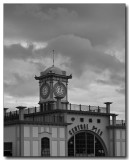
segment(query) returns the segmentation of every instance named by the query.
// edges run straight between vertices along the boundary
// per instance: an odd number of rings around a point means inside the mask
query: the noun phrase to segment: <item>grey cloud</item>
[[[85,70],[89,69],[89,68],[94,70],[97,72],[101,72],[106,69],[108,69],[112,72],[119,72],[117,73],[124,71],[124,68],[125,64],[120,62],[114,57],[110,55],[105,54],[102,52],[98,51],[92,46],[90,41],[87,39],[82,39],[82,38],[71,35],[67,35],[65,36],[61,36],[49,42],[47,47],[44,50],[44,52],[48,52],[48,50],[52,50],[51,51],[54,49],[57,54],[62,54],[62,55],[70,57],[71,61],[72,61],[71,66],[75,73],[80,74]],[[38,52],[41,54],[42,53],[42,49]]]
[[[29,45],[29,47],[27,48],[22,47],[20,44],[14,44],[9,47],[5,46],[4,47],[4,54],[5,58],[14,59],[12,58],[17,59],[26,59],[33,56],[32,52],[33,48],[33,45]]]
[[[72,35],[68,35],[66,36],[62,36],[55,39],[49,42],[47,48],[44,49],[44,52],[48,53],[48,50],[52,50],[55,49],[55,53],[58,54],[62,54],[62,55],[70,57],[71,62],[71,66],[68,66],[72,69],[74,78],[75,76],[80,78],[82,74],[87,71],[96,72],[94,73],[101,74],[104,70],[108,70],[110,72],[109,79],[110,80],[101,81],[103,80],[99,79],[96,81],[96,79],[93,80],[100,83],[103,84],[114,85],[119,87],[120,86],[124,84],[125,80],[125,78],[123,74],[125,71],[125,64],[117,60],[116,57],[109,55],[106,54],[100,51],[95,50],[95,49],[91,44],[89,40],[80,38]],[[39,53],[36,54],[41,54],[43,50],[39,50]],[[85,86],[89,85],[90,82],[87,82],[87,80]],[[115,91],[120,92],[123,90],[119,89],[121,90],[117,90]]]
[[[17,17],[17,15],[20,16],[22,15],[31,16],[35,18],[38,18],[44,21],[45,20],[53,20],[60,19],[60,20],[67,17],[68,18],[73,18],[77,16],[76,10],[75,12],[74,9],[68,10],[63,4],[62,8],[59,4],[56,8],[55,6],[57,5],[41,4],[17,4],[13,6],[11,4],[11,6],[7,4],[7,7],[5,4],[5,11],[6,9],[5,13],[12,8],[13,8],[12,14]]]
[[[114,73],[116,72],[111,72],[110,77],[110,79],[109,80],[105,80],[99,79],[95,81],[102,84],[104,84],[109,85],[107,84],[113,85],[117,85],[124,84],[125,83],[125,79],[124,75],[118,74],[118,72]],[[121,72],[120,71],[120,73],[121,73]]]
[[[31,44],[28,48],[24,48],[18,44],[14,45],[10,47],[5,47],[5,61],[7,59],[6,58],[11,59],[22,59],[27,60],[25,59],[31,58],[31,59],[30,63],[34,63],[38,70],[41,71],[45,68],[44,67],[41,63],[41,61],[34,61],[36,60],[50,56],[50,51],[51,53],[54,48],[55,52],[55,59],[57,54],[59,54],[63,56],[69,57],[71,62],[67,67],[71,67],[69,68],[72,69],[74,76],[80,77],[83,73],[83,72],[88,71],[88,70],[99,74],[103,72],[105,70],[109,70],[111,74],[110,75],[110,80],[108,81],[97,80],[97,82],[105,84],[109,83],[110,85],[114,84],[118,85],[124,82],[124,76],[120,75],[124,73],[125,68],[125,64],[119,61],[113,56],[105,54],[101,51],[97,51],[96,48],[94,48],[89,40],[72,35],[64,35],[52,40],[48,42],[48,44],[46,48],[37,50],[33,53],[33,47]],[[64,63],[64,65],[68,65],[66,64]]]
[[[110,76],[110,77],[112,81],[112,83],[116,84],[117,85],[121,84],[122,82],[124,84],[125,83],[125,79],[124,75],[120,75],[120,74],[115,73]],[[121,73],[121,72],[120,71],[120,73]],[[123,73],[124,73],[124,72],[123,71]]]
[[[100,80],[102,79],[96,80],[96,82],[101,84],[104,85],[111,85],[119,87],[116,89],[115,88],[116,92],[123,94],[124,96],[125,94],[125,88],[124,84],[125,84],[124,80],[122,80],[124,81],[118,81],[116,77],[114,82],[110,77],[110,79],[108,80]],[[116,80],[117,82],[116,84],[115,82]],[[124,76],[123,78],[124,79]]]
[[[119,93],[124,94],[125,94],[125,79],[124,75],[121,75],[117,73],[113,72],[112,71],[109,79],[110,80],[104,80],[100,79],[96,80],[96,82],[102,84],[107,85],[111,85],[119,87],[115,90]]]
[[[122,94],[125,95],[125,88],[120,88],[115,90],[117,91],[117,92]]]
[[[38,96],[38,82],[33,78],[35,77],[31,77],[28,79],[22,78],[22,77],[15,73],[14,75],[13,73],[14,78],[15,76],[16,82],[15,84],[9,84],[5,82],[4,85],[4,93],[8,95],[10,95],[16,97],[27,97],[34,96]]]
[[[89,39],[94,45],[99,44],[104,44],[108,42],[108,40],[117,39],[121,37],[124,33],[125,27],[125,7],[123,4],[115,5],[112,4],[108,5],[90,5],[86,4],[78,5],[79,4],[71,5],[73,4],[65,5],[56,5],[32,4],[20,5],[5,5],[5,22],[9,21],[8,22],[9,28],[5,29],[5,37],[8,37],[9,34],[12,38],[19,36],[19,32],[21,36],[27,39],[42,41],[47,41],[60,35],[65,34],[72,34]],[[13,29],[11,30],[12,27],[15,28],[16,32],[12,34],[11,32]],[[21,14],[16,14],[16,12],[23,13]],[[14,24],[13,26],[10,24]]]

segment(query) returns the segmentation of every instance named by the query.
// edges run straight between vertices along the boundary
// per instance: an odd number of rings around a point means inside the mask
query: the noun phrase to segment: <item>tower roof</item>
[[[45,75],[49,73],[54,73],[60,75],[66,75],[66,71],[64,71],[57,67],[53,66],[52,66],[48,68],[42,72],[41,71],[41,75]]]

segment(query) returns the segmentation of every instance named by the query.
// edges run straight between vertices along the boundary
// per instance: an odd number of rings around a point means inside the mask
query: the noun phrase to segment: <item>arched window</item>
[[[93,133],[86,131],[82,131],[78,133],[70,138],[68,142],[68,156],[74,156],[81,157],[79,156],[86,157],[92,157],[92,156],[96,157],[105,156],[106,154],[106,150],[102,142],[101,140],[100,142],[100,138]]]
[[[45,156],[50,156],[50,142],[49,138],[45,137],[41,139],[41,156],[45,157],[43,156],[47,157]]]

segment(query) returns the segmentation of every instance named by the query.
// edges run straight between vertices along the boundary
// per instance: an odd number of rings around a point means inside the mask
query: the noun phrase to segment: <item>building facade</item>
[[[105,157],[126,156],[126,128],[125,121],[117,121],[116,118],[117,114],[110,113],[111,102],[105,102],[105,107],[81,105],[72,104],[68,102],[68,80],[72,78],[72,75],[66,75],[66,72],[58,68],[53,65],[53,66],[40,73],[40,76],[35,76],[35,79],[39,81],[39,107],[27,108],[23,106],[18,106],[16,111],[8,112],[8,108],[4,108],[4,156],[29,156],[44,157],[48,156],[65,157]]]

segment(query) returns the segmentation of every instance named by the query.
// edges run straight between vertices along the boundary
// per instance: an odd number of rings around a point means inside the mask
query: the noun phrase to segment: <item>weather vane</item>
[[[53,67],[54,65],[54,49],[53,51]]]

